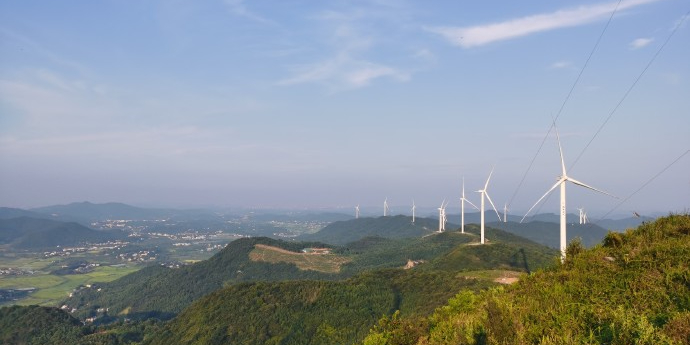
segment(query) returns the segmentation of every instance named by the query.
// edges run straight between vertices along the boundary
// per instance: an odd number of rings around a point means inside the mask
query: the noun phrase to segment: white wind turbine
[[[415,212],[416,206],[413,198],[412,203],[412,223],[416,222],[415,221]]]
[[[508,207],[507,209],[507,204],[504,204],[504,213],[503,222],[506,223],[507,221],[507,213]]]
[[[560,186],[560,239],[561,261],[565,261],[566,251],[566,228],[567,224],[566,219],[566,182],[571,182],[576,185],[590,189],[600,193],[608,195],[616,198],[618,198],[608,193],[595,188],[567,176],[559,134],[554,122],[554,130],[555,128],[558,143],[562,170],[562,174],[554,185],[529,209],[521,221],[522,222],[535,206],[540,202],[550,193],[555,189]]]
[[[501,221],[501,217],[487,192],[488,185],[493,171],[493,167],[483,189],[475,191],[481,193],[480,216],[480,243],[483,244],[485,243],[485,238],[484,234],[485,226],[484,210],[485,206],[485,202],[484,200],[486,196],[497,215],[499,222]]]
[[[383,215],[384,217],[388,215],[389,209],[388,203],[387,202],[387,198],[384,200],[383,209],[384,207],[383,212],[384,212]]]
[[[464,178],[463,176],[462,191],[462,195],[460,200],[461,202],[461,233],[464,233],[464,202],[468,202],[471,205],[476,209],[478,209],[478,207],[465,198]]]
[[[585,216],[584,209],[582,208],[578,208],[579,214],[579,224],[584,224],[585,222]]]
[[[360,208],[358,204],[355,208],[355,213],[356,219],[358,219],[360,215]]]
[[[446,222],[447,221],[445,213],[446,202],[444,199],[440,207],[438,208],[439,212],[439,228],[438,232],[440,233],[444,231]]]

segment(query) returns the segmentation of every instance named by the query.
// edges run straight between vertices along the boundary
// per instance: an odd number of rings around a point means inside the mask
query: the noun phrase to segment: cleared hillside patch
[[[334,254],[297,253],[280,248],[261,244],[256,244],[253,250],[249,253],[249,257],[252,261],[259,262],[279,263],[282,262],[294,264],[301,270],[310,270],[327,273],[339,273],[342,265],[351,261],[350,258]]]

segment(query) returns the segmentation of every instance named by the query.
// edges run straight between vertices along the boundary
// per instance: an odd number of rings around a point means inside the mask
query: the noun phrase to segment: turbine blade
[[[493,166],[492,169],[489,175],[485,184],[484,188],[485,192],[488,187],[489,182],[491,177],[494,170]]]
[[[520,222],[521,224],[527,216],[532,210],[535,207],[550,193],[562,183],[566,179],[562,178],[561,178],[550,189],[539,199],[537,201],[527,212],[523,217]]]
[[[566,170],[564,162],[564,158],[562,148],[560,141],[559,133],[558,131],[554,120],[553,126],[555,130],[557,138],[559,149],[560,156],[561,160],[562,170],[562,176],[567,176],[566,174]]]
[[[468,200],[466,199],[463,200],[467,202],[476,209],[480,209],[479,208]]]
[[[485,191],[485,194],[487,198],[497,215],[499,222],[501,221],[501,217],[493,203],[489,195]]]
[[[618,197],[604,191],[597,189],[586,184],[569,177],[567,177],[566,180],[571,182],[574,184],[593,190],[606,195],[610,196],[614,198],[619,199]]]

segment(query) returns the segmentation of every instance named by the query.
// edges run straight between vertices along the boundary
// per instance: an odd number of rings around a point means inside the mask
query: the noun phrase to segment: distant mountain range
[[[7,245],[15,249],[35,249],[48,248],[58,246],[74,246],[85,243],[104,242],[111,240],[122,239],[126,238],[125,234],[119,231],[97,231],[73,222],[63,222],[46,219],[42,219],[27,217],[20,217],[9,219],[0,219],[0,244]]]
[[[438,230],[438,220],[427,218],[416,218],[414,224],[410,216],[397,215],[397,216],[371,218],[369,217],[333,222],[316,233],[303,235],[299,237],[300,240],[311,241],[319,241],[337,245],[343,245],[370,236],[376,236],[386,238],[404,238],[419,237],[430,234]]]
[[[486,226],[506,231],[552,248],[559,248],[560,244],[560,224],[551,222],[538,221],[534,221],[527,223],[510,222],[494,222],[486,224]],[[599,226],[592,224],[568,224],[566,238],[569,244],[574,238],[580,238],[584,246],[590,247],[601,242],[609,231]]]
[[[102,203],[78,202],[65,205],[57,205],[35,208],[27,210],[14,208],[0,207],[0,219],[5,219],[26,216],[36,218],[46,218],[67,221],[75,221],[88,226],[91,222],[100,220],[113,219],[144,220],[168,219],[177,220],[221,220],[227,213],[221,214],[214,210],[196,209],[142,208],[120,203]],[[352,215],[334,212],[305,211],[255,210],[236,211],[235,216],[245,216],[248,220],[263,221],[308,221],[335,222],[355,219]],[[608,230],[621,231],[639,226],[643,222],[652,221],[656,218],[641,216],[643,217],[630,217],[622,219],[607,219],[597,220],[596,225]],[[559,215],[551,213],[545,213],[526,217],[525,222],[537,221],[559,223]],[[480,223],[480,212],[475,212],[465,213],[465,224]],[[485,214],[487,223],[492,222],[497,222],[498,218],[494,212],[487,210]],[[460,214],[448,213],[449,222],[460,224]],[[575,214],[568,214],[567,219],[569,223],[578,223],[580,217]],[[519,222],[523,217],[508,214],[508,221]],[[418,217],[420,218],[438,219],[431,215],[430,217]],[[359,219],[369,219],[377,217],[363,217]],[[438,224],[431,227],[437,228]]]

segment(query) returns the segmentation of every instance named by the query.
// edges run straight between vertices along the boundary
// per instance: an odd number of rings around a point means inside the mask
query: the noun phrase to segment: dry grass
[[[257,244],[249,254],[250,259],[254,261],[276,263],[281,262],[292,263],[302,270],[312,270],[327,273],[339,273],[342,265],[350,261],[350,258],[332,254],[310,254],[293,252],[279,248],[260,244]]]

